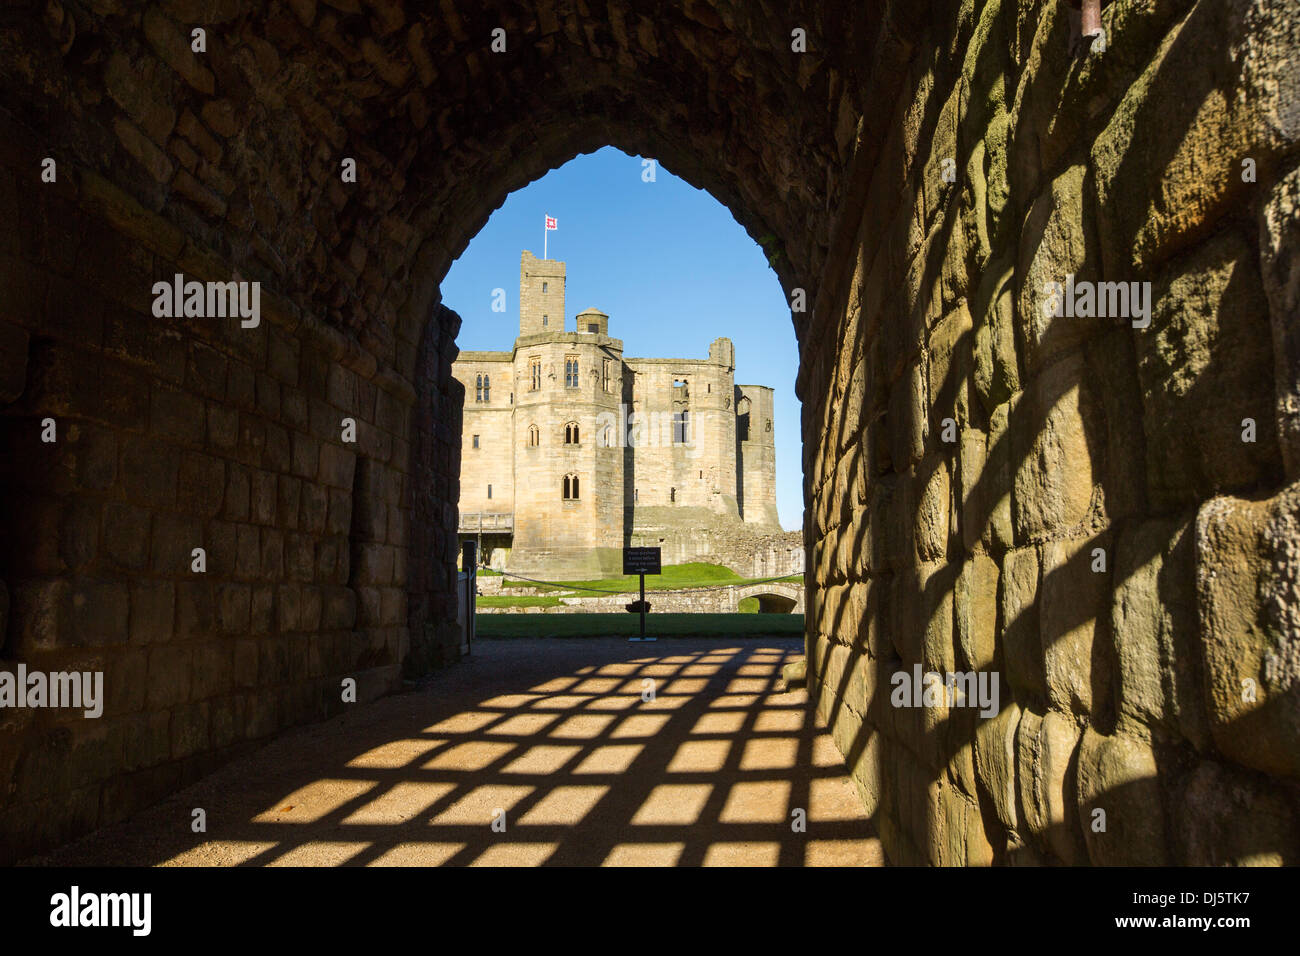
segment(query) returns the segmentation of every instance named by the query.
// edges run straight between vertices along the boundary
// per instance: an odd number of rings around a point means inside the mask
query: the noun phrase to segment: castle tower
[[[520,336],[551,332],[563,332],[565,328],[565,293],[566,267],[564,262],[537,258],[525,249],[521,256],[519,301],[520,307]]]
[[[736,444],[739,450],[741,473],[741,513],[746,524],[771,531],[781,531],[776,502],[775,447],[773,427],[774,409],[774,392],[770,387],[751,385],[736,385]]]

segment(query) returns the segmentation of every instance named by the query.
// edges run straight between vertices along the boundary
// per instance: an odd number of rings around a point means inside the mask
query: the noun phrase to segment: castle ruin
[[[705,359],[624,357],[622,341],[609,335],[609,316],[593,308],[577,314],[573,332],[565,329],[565,262],[537,258],[525,250],[520,260],[520,332],[510,352],[461,352],[452,370],[465,392],[460,498],[460,535],[478,540],[483,561],[503,571],[557,580],[589,578],[620,573],[623,546],[661,546],[665,565],[701,560],[725,565],[746,576],[761,577],[802,571],[803,552],[800,532],[782,532],[776,509],[772,388],[734,383],[734,346],[727,337],[714,340]]]

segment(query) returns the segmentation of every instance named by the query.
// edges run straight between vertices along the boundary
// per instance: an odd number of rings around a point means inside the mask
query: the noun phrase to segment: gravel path
[[[272,743],[120,825],[106,828],[32,863],[93,865],[880,865],[882,852],[826,730],[815,726],[803,690],[777,693],[781,664],[802,654],[801,640],[781,638],[732,640],[667,639],[644,645],[619,639],[479,641],[472,657],[436,675],[419,689],[364,705],[331,721],[288,732]],[[207,833],[191,833],[192,809],[206,810]],[[792,824],[805,817],[803,833]]]

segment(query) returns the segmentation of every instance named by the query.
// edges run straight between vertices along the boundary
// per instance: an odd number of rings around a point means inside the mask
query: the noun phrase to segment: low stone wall
[[[656,613],[737,613],[739,602],[748,597],[763,595],[778,595],[794,601],[795,605],[790,613],[804,613],[804,593],[802,584],[772,584],[731,587],[703,588],[648,591],[646,597]],[[638,591],[611,595],[561,596],[559,606],[541,607],[535,606],[492,608],[479,608],[478,614],[523,613],[611,613],[624,612],[627,604],[639,599]]]

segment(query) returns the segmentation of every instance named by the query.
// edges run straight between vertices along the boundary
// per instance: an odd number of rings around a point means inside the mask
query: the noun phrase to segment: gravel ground
[[[434,676],[417,690],[359,706],[334,720],[285,733],[263,748],[146,811],[32,862],[47,865],[225,866],[242,865],[881,865],[883,854],[826,729],[815,726],[803,689],[779,693],[781,665],[803,653],[797,638],[728,640],[666,639],[644,645],[619,639],[478,641],[472,657]],[[206,810],[207,833],[191,833],[192,809]]]

